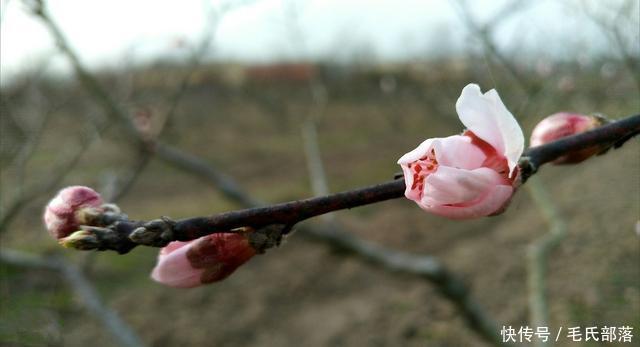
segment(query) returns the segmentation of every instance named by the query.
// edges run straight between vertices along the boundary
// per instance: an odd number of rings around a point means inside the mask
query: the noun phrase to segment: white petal
[[[431,147],[433,141],[440,138],[431,138],[422,142],[418,147],[402,156],[397,162],[399,164],[408,164],[414,162],[418,160],[427,154]]]
[[[498,152],[503,154],[507,159],[510,171],[512,173],[524,149],[524,136],[520,127],[516,120],[502,102],[497,92],[493,89],[482,95],[479,85],[474,84],[470,84],[465,87],[456,103],[456,109],[462,123],[471,131],[480,138],[493,146]]]

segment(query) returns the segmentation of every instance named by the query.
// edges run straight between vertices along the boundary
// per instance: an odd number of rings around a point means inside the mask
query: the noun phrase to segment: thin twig
[[[3,209],[0,219],[0,234],[7,230],[9,225],[22,209],[27,204],[34,199],[55,189],[76,165],[89,146],[90,140],[86,139],[81,145],[76,146],[73,153],[66,155],[69,159],[58,167],[50,171],[49,175],[44,180],[22,189],[19,195],[10,202],[9,206]]]
[[[539,327],[549,326],[548,307],[546,291],[546,274],[547,260],[549,255],[561,242],[566,237],[567,231],[566,223],[539,178],[535,178],[527,183],[527,188],[529,193],[549,227],[549,231],[544,235],[529,245],[527,250],[528,264],[528,294],[530,314],[530,323],[532,326]],[[549,345],[538,338],[535,343],[540,346]]]
[[[463,20],[467,26],[477,37],[482,44],[484,49],[500,63],[511,75],[521,89],[528,95],[535,95],[538,90],[528,83],[522,83],[526,80],[522,75],[518,68],[501,52],[491,38],[492,31],[499,23],[507,18],[513,11],[521,6],[518,0],[508,5],[500,12],[505,16],[497,16],[493,18],[494,22],[490,21],[483,25],[478,23],[471,12],[465,0],[456,0],[458,11]]]
[[[87,280],[78,267],[60,257],[41,257],[19,251],[7,249],[2,249],[0,252],[0,261],[13,265],[22,267],[52,270],[60,273],[65,279],[88,311],[103,323],[106,328],[122,346],[135,347],[143,347],[144,344],[134,331],[122,320],[116,312],[105,305],[98,292],[91,283]]]
[[[82,64],[79,58],[72,49],[61,31],[50,15],[45,5],[43,0],[29,0],[25,2],[30,6],[32,13],[38,17],[45,25],[53,37],[58,47],[62,52],[70,61],[78,77],[86,89],[107,112],[108,116],[118,119],[124,126],[126,131],[130,134],[135,136],[127,137],[143,147],[145,144],[143,138],[136,129],[134,124],[126,112],[124,112],[118,104],[114,102],[106,91],[100,84],[97,79],[88,72]]]
[[[636,88],[640,91],[640,71],[637,56],[637,46],[638,42],[634,39],[633,45],[636,50],[636,54],[628,51],[620,26],[620,22],[622,22],[622,16],[629,15],[633,18],[637,18],[636,14],[638,10],[633,8],[638,5],[633,1],[621,2],[615,18],[611,19],[608,23],[602,14],[600,15],[601,11],[589,11],[586,6],[581,6],[585,14],[601,31],[604,35],[609,37],[616,47],[624,66],[628,70],[629,74],[636,84]],[[637,23],[631,26],[637,27]],[[581,4],[586,5],[586,3]]]
[[[304,224],[300,227],[299,232],[324,243],[335,249],[343,251],[349,254],[378,266],[387,271],[400,274],[405,274],[419,277],[436,286],[440,293],[450,301],[464,318],[469,327],[486,341],[498,346],[507,346],[510,344],[503,344],[498,333],[499,329],[496,324],[476,300],[471,295],[466,285],[459,277],[449,270],[437,259],[431,256],[419,255],[398,251],[380,246],[362,239],[348,232],[344,231],[336,224],[321,226]]]
[[[304,144],[304,151],[307,163],[312,190],[315,196],[327,195],[329,192],[325,170],[321,155],[315,118],[310,114],[303,122],[301,128],[301,132]]]
[[[156,156],[165,162],[173,166],[194,174],[206,182],[216,187],[229,199],[235,202],[241,206],[259,206],[263,204],[241,189],[235,181],[229,176],[219,170],[211,163],[175,147],[161,142],[157,142],[155,149]]]

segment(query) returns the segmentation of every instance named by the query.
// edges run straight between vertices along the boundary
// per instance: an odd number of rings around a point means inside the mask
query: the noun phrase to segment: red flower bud
[[[72,186],[61,190],[48,204],[44,213],[44,222],[50,234],[57,239],[65,237],[78,230],[80,225],[85,223],[86,215],[100,209],[102,202],[100,195],[92,189],[84,186]]]
[[[564,112],[551,115],[547,117],[537,124],[532,133],[530,140],[530,147],[539,146],[565,137],[578,134],[598,127],[606,122],[605,118],[594,116],[590,116]],[[599,146],[593,146],[566,155],[559,158],[554,161],[555,164],[572,164],[581,162],[592,156],[601,152],[602,148]]]
[[[186,242],[176,241],[170,243],[160,251],[157,263],[151,274],[152,279],[168,286],[182,288],[189,288],[222,280],[227,277],[256,254],[256,250],[251,246],[245,235],[232,233],[218,233],[205,236],[195,240]]]

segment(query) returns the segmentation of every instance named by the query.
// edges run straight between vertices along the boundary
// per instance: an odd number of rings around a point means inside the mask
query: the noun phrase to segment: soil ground
[[[256,257],[223,282],[190,290],[178,290],[161,286],[148,279],[158,250],[140,247],[126,256],[102,252],[89,261],[86,254],[61,250],[42,228],[39,215],[48,197],[42,196],[29,203],[2,237],[2,246],[43,254],[58,253],[79,264],[91,263],[89,274],[106,301],[151,346],[484,346],[452,306],[428,281],[383,270],[295,234],[280,247]],[[484,90],[496,85],[504,101],[521,122],[526,134],[546,115],[561,110],[598,111],[618,118],[638,111],[637,91],[623,72],[602,83],[613,86],[604,91],[593,72],[576,74],[574,90],[561,90],[555,80],[545,81],[545,91],[530,101],[506,78],[495,82],[484,72],[455,72],[438,72],[419,85],[399,81],[395,92],[385,93],[367,79],[329,84],[328,104],[318,122],[319,141],[331,192],[387,181],[398,170],[395,160],[427,137],[451,135],[462,130],[454,111],[455,98],[467,81],[479,81]],[[549,256],[548,271],[549,328],[630,325],[640,335],[640,240],[636,230],[640,215],[640,142],[632,140],[623,147],[575,166],[545,166],[536,177],[550,193],[568,227],[568,236]],[[165,135],[167,141],[204,158],[235,178],[242,186],[262,200],[276,202],[311,196],[299,126],[313,105],[304,86],[256,84],[237,91],[201,81],[189,87]],[[403,199],[334,214],[336,219],[356,235],[386,246],[415,253],[434,255],[468,282],[473,296],[499,325],[528,326],[526,248],[550,229],[524,186],[504,215],[472,221],[454,222],[424,213],[412,203]],[[62,279],[55,274],[0,265],[1,342],[2,346],[81,346],[104,347],[117,345],[102,325],[79,304]],[[177,218],[208,214],[236,208],[211,186],[154,159],[119,205],[134,219],[147,219],[165,215]],[[68,100],[54,113],[39,149],[27,168],[26,179],[35,182],[43,178],[68,147],[86,127],[84,115],[99,112],[72,82],[58,88],[40,86],[52,100]],[[99,186],[106,172],[126,170],[136,158],[116,128],[108,130],[89,150],[64,183]],[[150,109],[154,115],[165,113],[175,81],[140,84],[158,71],[134,73],[134,94],[127,97],[127,107]],[[29,98],[4,89],[2,98],[13,101],[10,111],[27,112]],[[16,180],[16,171],[2,170],[4,200],[9,200]],[[117,94],[120,75],[114,72],[103,79]],[[576,345],[562,338],[557,346]],[[268,100],[259,100],[251,95],[264,95]]]

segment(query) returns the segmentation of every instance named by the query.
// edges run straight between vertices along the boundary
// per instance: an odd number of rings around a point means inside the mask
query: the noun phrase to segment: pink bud
[[[232,233],[218,233],[205,236],[195,240],[186,242],[176,241],[170,243],[159,252],[158,261],[151,275],[152,279],[168,286],[180,288],[189,288],[222,280],[227,277],[257,253],[244,235]]]
[[[84,223],[83,218],[83,211],[87,209],[99,209],[102,204],[102,200],[99,194],[90,188],[82,186],[72,186],[63,189],[50,201],[46,207],[44,214],[44,221],[48,231],[54,238],[59,239],[68,236],[69,234],[78,230],[80,225]]]
[[[565,137],[578,134],[595,128],[601,125],[605,122],[604,118],[563,112],[550,115],[537,124],[532,133],[530,140],[530,146],[533,147],[542,145],[559,139]],[[571,164],[580,162],[600,152],[601,148],[594,146],[560,157],[553,162],[556,164]]]
[[[514,117],[506,108],[495,90],[482,94],[479,86],[470,83],[463,90],[456,104],[456,108],[460,119],[467,129],[462,135],[455,135],[444,138],[431,138],[426,140],[415,149],[401,157],[398,161],[403,170],[406,187],[405,196],[414,201],[423,209],[438,215],[454,219],[466,219],[498,214],[506,208],[517,185],[518,170],[517,163],[523,151],[524,145],[524,137],[521,129]]]

